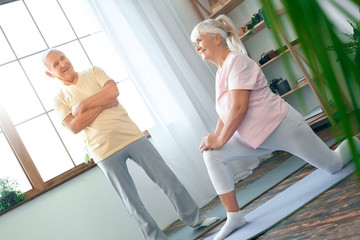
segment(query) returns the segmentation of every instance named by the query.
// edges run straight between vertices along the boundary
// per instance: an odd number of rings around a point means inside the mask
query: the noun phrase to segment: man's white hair
[[[56,52],[60,52],[62,51],[52,48],[50,48],[46,50],[43,54],[41,59],[44,67],[46,71],[49,71],[48,67],[46,65],[46,61],[47,57],[50,53],[56,51]]]

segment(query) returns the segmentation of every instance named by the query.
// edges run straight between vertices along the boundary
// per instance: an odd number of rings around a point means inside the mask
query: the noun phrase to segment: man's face
[[[47,75],[53,78],[56,78],[60,80],[65,83],[65,84],[70,82],[70,83],[74,80],[75,72],[74,68],[69,60],[62,52],[58,51],[51,51],[47,56],[46,61],[45,63],[48,69]]]

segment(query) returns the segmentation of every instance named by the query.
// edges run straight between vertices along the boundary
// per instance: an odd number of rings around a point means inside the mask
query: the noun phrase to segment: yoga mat
[[[295,156],[291,156],[291,157],[277,167],[273,169],[245,188],[237,192],[236,194],[240,208],[241,208],[250,202],[258,197],[269,189],[274,186],[294,172],[299,169],[307,163],[305,161]],[[169,240],[186,240],[195,239],[207,232],[215,226],[219,224],[220,221],[226,218],[226,213],[222,204],[220,204],[204,215],[207,217],[213,217],[215,216],[220,218],[220,220],[212,225],[207,227],[203,227],[197,230],[194,230],[188,226],[184,226],[176,232],[168,236]],[[325,142],[329,147],[337,141],[336,139]]]
[[[355,166],[352,162],[336,174],[331,174],[319,169],[310,174],[265,203],[249,213],[245,216],[247,223],[242,227],[235,231],[225,239],[228,240],[243,240],[250,239],[261,234],[298,209],[331,187],[350,174],[355,171]],[[205,239],[207,240],[211,240],[217,233]]]
[[[241,190],[236,193],[239,202],[239,206],[242,207],[281,181],[289,175],[303,166],[307,163],[300,158],[292,156],[280,165],[257,180],[244,189]],[[194,239],[204,233],[211,228],[216,225],[216,223],[208,227],[203,227],[197,230],[194,230],[187,226],[185,226],[181,229],[170,236],[169,235],[169,240],[187,240]],[[226,217],[226,213],[223,206],[220,204],[204,215],[207,217],[213,217],[215,216],[220,218],[220,221]]]

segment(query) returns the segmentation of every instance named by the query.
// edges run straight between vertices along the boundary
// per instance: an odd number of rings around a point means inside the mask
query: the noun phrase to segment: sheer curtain
[[[197,55],[189,39],[189,35],[184,29],[171,4],[166,0],[89,0],[105,31],[138,87],[154,118],[157,125],[149,130],[152,136],[151,140],[170,167],[189,191],[199,206],[203,206],[216,195],[209,178],[198,147],[202,137],[213,131],[217,121],[217,116],[214,106],[214,73]],[[261,159],[250,159],[238,165],[234,173],[238,180],[248,175],[259,163]]]

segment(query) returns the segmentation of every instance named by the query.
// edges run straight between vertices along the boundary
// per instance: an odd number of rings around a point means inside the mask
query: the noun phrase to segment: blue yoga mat
[[[305,161],[295,156],[291,156],[291,157],[277,167],[273,169],[257,180],[245,188],[241,190],[236,193],[238,201],[240,208],[244,206],[253,200],[258,197],[269,189],[274,186],[307,163]],[[216,223],[210,226],[201,228],[197,230],[194,230],[187,226],[183,226],[180,230],[168,236],[169,240],[188,240],[195,239],[202,235],[219,223]],[[226,216],[226,212],[221,204],[220,204],[207,213],[206,212],[205,216],[210,217],[218,216],[222,221]],[[336,139],[325,142],[329,146],[336,143],[337,139]]]
[[[283,163],[254,182],[247,187],[237,192],[237,197],[239,202],[239,206],[242,207],[284,179],[292,173],[300,168],[306,164],[306,162],[299,158],[292,156],[287,160]],[[206,232],[209,229],[213,227],[216,223],[213,225],[208,227],[204,227],[197,230],[193,230],[189,227],[185,226],[181,229],[170,236],[169,235],[169,240],[189,240],[194,239]],[[226,212],[222,205],[219,205],[204,215],[210,217],[218,216],[222,221],[226,216]]]
[[[352,173],[355,169],[354,163],[349,163],[348,165],[336,174],[331,174],[319,169],[310,174],[265,203],[249,213],[245,216],[247,223],[242,227],[235,231],[225,239],[228,240],[245,240],[256,236],[270,228],[319,195]],[[207,240],[211,240],[216,234],[215,234],[205,239]]]

